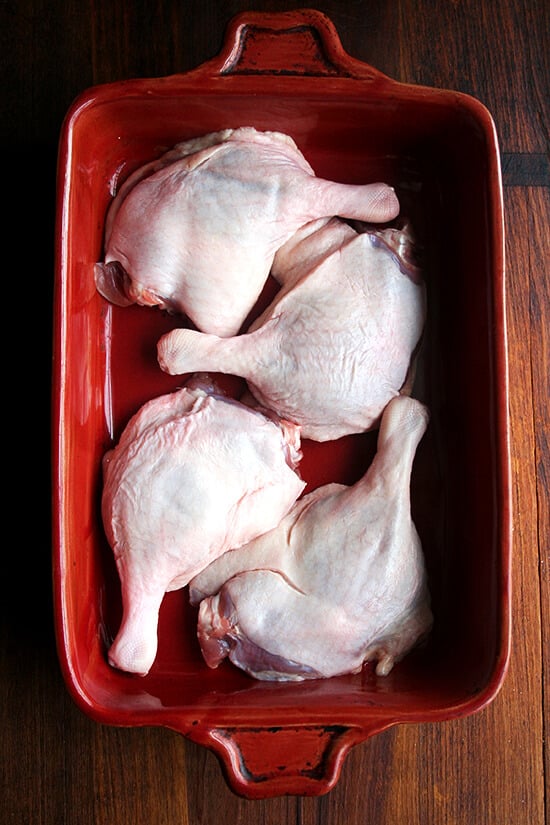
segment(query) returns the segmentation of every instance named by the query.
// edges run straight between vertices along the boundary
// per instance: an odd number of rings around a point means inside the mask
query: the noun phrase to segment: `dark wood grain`
[[[188,70],[218,53],[228,20],[251,5],[237,0],[132,1],[22,0],[0,4],[4,226],[4,302],[15,329],[4,344],[5,396],[12,450],[4,453],[4,469],[13,492],[6,525],[12,529],[4,541],[0,662],[1,822],[31,825],[140,825],[280,824],[313,825],[543,825],[548,809],[550,657],[550,334],[548,109],[550,81],[549,4],[543,0],[420,0],[321,2],[314,5],[332,19],[348,52],[398,80],[469,92],[485,103],[494,116],[500,140],[505,194],[511,433],[513,484],[513,647],[509,672],[501,691],[489,707],[474,716],[432,725],[403,725],[378,735],[350,751],[335,789],[322,798],[288,797],[251,803],[230,792],[214,754],[167,730],[102,727],[84,716],[69,699],[58,665],[53,631],[50,555],[49,391],[56,154],[61,120],[75,96],[90,85],[139,76],[158,76]],[[295,2],[252,3],[257,10],[296,9]]]

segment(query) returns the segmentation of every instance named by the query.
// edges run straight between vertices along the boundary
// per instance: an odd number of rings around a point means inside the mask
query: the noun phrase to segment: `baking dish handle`
[[[254,75],[351,78],[382,82],[391,82],[390,78],[367,64],[351,56],[344,50],[334,24],[322,13],[313,9],[300,9],[295,11],[276,13],[244,12],[235,16],[228,24],[222,49],[216,57],[203,64],[196,71],[205,75],[235,76]]]
[[[304,726],[274,726],[270,728],[241,728],[227,727],[209,729],[206,739],[199,737],[202,744],[210,748],[220,760],[227,780],[232,789],[241,796],[259,799],[287,795],[315,796],[324,794],[331,790],[338,780],[344,759],[351,747],[390,726],[391,722],[380,720],[369,729],[336,725]]]

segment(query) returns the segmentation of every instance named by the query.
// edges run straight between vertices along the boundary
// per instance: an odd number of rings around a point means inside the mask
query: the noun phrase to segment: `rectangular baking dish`
[[[86,90],[72,105],[63,124],[59,148],[53,392],[54,521],[53,578],[58,655],[67,687],[78,706],[96,721],[112,725],[169,727],[216,752],[232,790],[251,799],[288,794],[314,795],[328,792],[338,779],[343,760],[351,747],[396,723],[438,722],[480,711],[495,697],[506,674],[510,645],[510,490],[502,196],[497,138],[491,116],[479,101],[460,93],[398,83],[344,52],[331,20],[313,9],[276,14],[244,13],[231,20],[221,54],[187,74],[114,83]],[[160,612],[158,660],[146,678],[127,675],[108,666],[105,653],[121,621],[119,581],[100,518],[101,459],[133,413],[148,399],[176,388],[182,380],[161,372],[156,361],[156,342],[176,321],[156,309],[110,306],[95,290],[93,266],[101,258],[105,213],[117,186],[131,171],[181,140],[225,128],[245,125],[290,133],[319,176],[347,182],[386,181],[393,184],[423,243],[428,300],[428,319],[414,393],[430,408],[431,422],[416,455],[411,492],[413,513],[426,555],[435,624],[427,643],[407,656],[387,677],[377,677],[368,665],[357,675],[293,684],[259,683],[225,662],[214,672],[204,665],[195,635],[196,617],[184,590],[166,595]],[[353,482],[364,472],[375,447],[375,433],[322,444],[305,443],[301,471],[310,488],[329,481]]]

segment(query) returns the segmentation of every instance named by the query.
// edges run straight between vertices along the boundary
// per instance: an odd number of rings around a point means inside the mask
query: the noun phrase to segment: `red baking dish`
[[[62,128],[59,151],[53,400],[54,508],[53,577],[59,658],[68,689],[79,707],[96,721],[119,726],[166,726],[215,751],[233,790],[252,799],[287,794],[313,795],[327,792],[336,784],[346,752],[353,746],[396,723],[440,722],[481,710],[495,697],[505,676],[510,651],[510,489],[502,197],[497,138],[491,116],[479,101],[460,93],[399,83],[345,53],[333,25],[323,14],[310,9],[277,14],[244,13],[231,20],[221,54],[187,74],[106,84],[86,91],[73,103]],[[105,214],[116,187],[131,171],[179,141],[220,129],[245,125],[291,134],[319,176],[350,182],[387,181],[394,186],[422,244],[428,297],[428,321],[414,391],[430,408],[431,421],[416,456],[411,490],[413,514],[425,551],[435,622],[430,638],[381,678],[367,664],[360,674],[300,683],[262,683],[251,678],[226,661],[215,671],[204,665],[196,637],[196,615],[185,589],[166,595],[160,613],[158,657],[145,678],[118,672],[109,666],[105,655],[121,617],[119,581],[100,518],[101,460],[131,416],[146,400],[179,387],[183,379],[162,373],[156,361],[156,341],[179,320],[153,308],[111,306],[95,291],[93,266],[101,258]],[[304,443],[301,472],[310,489],[328,481],[355,482],[373,456],[376,434],[369,433],[323,444]]]

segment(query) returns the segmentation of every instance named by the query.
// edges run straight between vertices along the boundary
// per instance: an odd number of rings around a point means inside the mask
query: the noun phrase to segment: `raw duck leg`
[[[157,161],[142,166],[124,183],[111,205],[106,222],[104,260],[94,265],[97,290],[112,303],[155,305],[172,312],[186,315],[200,330],[222,336],[236,334],[261,293],[278,249],[303,225],[316,218],[335,215],[367,221],[386,222],[398,215],[399,204],[393,188],[383,183],[356,185],[338,183],[318,178],[291,137],[277,132],[259,132],[250,126],[218,132],[178,144]]]
[[[416,449],[429,419],[425,407],[413,398],[401,396],[391,401],[383,414],[376,456],[363,478],[352,487],[334,483],[319,488],[301,498],[277,527],[238,550],[226,552],[189,583],[192,603],[199,603],[198,636],[205,661],[213,669],[226,657],[255,678],[266,680],[304,680],[358,672],[366,661],[376,662],[376,673],[382,677],[428,632],[432,624],[423,551],[410,513],[410,477]]]
[[[410,391],[416,352],[425,322],[425,289],[414,261],[414,246],[409,227],[357,231],[341,219],[318,220],[301,229],[275,256],[273,274],[283,285],[270,306],[252,325],[247,334],[224,338],[186,329],[174,329],[162,337],[157,346],[160,367],[173,375],[201,371],[230,373],[246,379],[250,391],[260,404],[301,425],[301,437],[323,442],[376,427],[383,409],[394,396]]]
[[[129,422],[116,445],[103,459],[104,480],[102,514],[106,535],[114,553],[122,587],[123,620],[108,655],[113,667],[142,675],[148,672],[156,656],[158,612],[165,592],[181,588],[219,554],[243,544],[275,526],[291,507],[306,485],[295,472],[301,458],[299,428],[216,394],[212,387],[190,386],[147,402]]]

